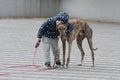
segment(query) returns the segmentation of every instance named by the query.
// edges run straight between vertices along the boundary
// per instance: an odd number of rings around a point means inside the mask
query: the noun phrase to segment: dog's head
[[[68,26],[65,24],[61,24],[57,26],[57,28],[60,33],[61,40],[62,39],[67,39],[66,35],[67,36],[66,30],[67,31]]]

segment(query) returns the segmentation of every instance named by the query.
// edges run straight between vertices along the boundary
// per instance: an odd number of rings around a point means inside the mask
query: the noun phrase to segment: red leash
[[[32,63],[33,65],[36,57],[38,47],[37,49],[36,47],[34,54],[33,61],[32,59]]]
[[[36,48],[34,52],[34,58],[33,56],[32,64],[28,64],[24,65],[12,66],[6,68],[20,68],[29,67],[40,68],[40,65],[36,64],[34,64],[35,58],[36,58],[37,48]]]
[[[36,48],[34,52],[33,61],[32,59],[32,64],[20,65],[14,66],[10,66],[6,68],[20,68],[29,67],[40,68],[40,65],[38,64],[34,64],[37,52],[38,48]],[[47,70],[56,69],[58,67],[52,67],[50,68],[42,68],[38,70]],[[54,57],[54,59],[55,59],[55,58]],[[55,62],[54,63],[55,65]]]
[[[37,69],[39,69],[33,72],[39,71],[50,70],[56,69],[58,67],[54,67],[54,66],[50,68],[40,68],[40,65],[38,64],[34,64],[37,52],[38,48],[36,48],[34,52],[33,61],[32,59],[32,64],[20,65],[15,66],[17,65],[13,66],[6,67],[8,68],[20,68],[29,67],[33,67]],[[0,72],[0,76],[10,76],[12,74],[19,74],[24,73],[26,72],[16,73],[18,72],[14,73],[10,72],[8,73],[3,73],[1,74]],[[55,61],[56,55],[54,53],[54,64],[55,66]]]

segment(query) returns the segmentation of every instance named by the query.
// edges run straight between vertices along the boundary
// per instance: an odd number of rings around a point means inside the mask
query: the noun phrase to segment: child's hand
[[[39,38],[35,46],[35,48],[39,47],[39,45],[42,39],[40,38]]]
[[[37,42],[35,46],[35,48],[39,47],[40,42]]]

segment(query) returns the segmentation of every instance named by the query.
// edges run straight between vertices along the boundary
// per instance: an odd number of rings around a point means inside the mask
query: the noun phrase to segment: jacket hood
[[[59,13],[58,13],[56,17],[58,21],[59,20],[60,20],[64,22],[64,23],[68,23],[69,15],[65,12],[61,12]]]

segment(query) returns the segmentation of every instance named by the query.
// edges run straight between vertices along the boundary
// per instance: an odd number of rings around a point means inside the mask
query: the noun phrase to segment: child
[[[58,45],[58,40],[59,40],[58,38],[59,34],[60,34],[58,30],[56,29],[57,25],[62,24],[64,23],[68,25],[69,27],[67,31],[68,33],[72,31],[73,29],[73,28],[72,24],[68,23],[69,15],[65,12],[60,12],[60,13],[56,15],[58,16],[54,16],[50,18],[42,24],[42,25],[38,31],[38,36],[37,34],[38,40],[38,41],[35,46],[36,49],[39,45],[39,44],[41,41],[42,39],[44,52],[45,62],[45,66],[49,68],[50,66],[51,68],[50,57],[50,49],[51,47],[55,58],[56,65],[59,66],[61,65],[59,50]]]

